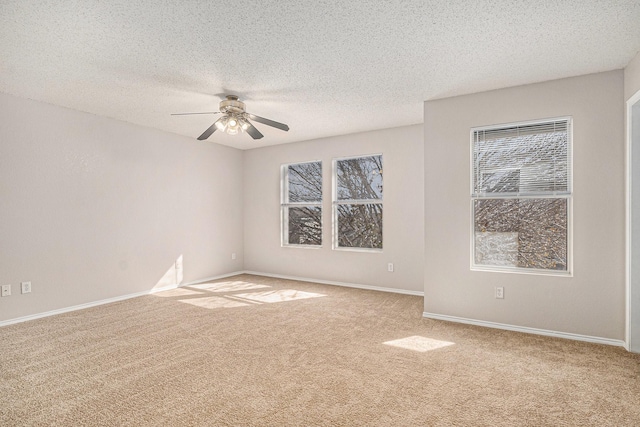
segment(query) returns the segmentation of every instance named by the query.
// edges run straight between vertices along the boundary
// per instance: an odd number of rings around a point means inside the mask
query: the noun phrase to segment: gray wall
[[[423,139],[422,125],[417,125],[261,148],[247,151],[244,158],[245,254],[245,270],[273,274],[421,292],[423,279]],[[384,183],[384,210],[383,253],[331,250],[331,170],[332,158],[372,154],[383,153]],[[281,247],[280,228],[280,165],[311,160],[323,160],[323,247],[319,249]],[[395,272],[387,272],[388,262],[395,263]]]
[[[630,258],[628,307],[629,315],[628,347],[631,351],[640,352],[640,232],[640,101],[636,101],[632,109],[632,118],[629,129],[631,139],[628,143],[632,157],[630,164],[629,178],[630,197],[630,222],[628,231],[630,239]],[[640,52],[635,57],[624,70],[625,86],[625,101],[627,101],[640,90]],[[628,117],[625,113],[625,127]]]
[[[425,162],[425,312],[491,322],[620,340],[624,338],[625,314],[624,217],[623,71],[615,71],[426,102],[424,106]],[[470,271],[470,127],[556,117],[573,116],[574,197],[573,202],[573,277],[566,277],[475,271]],[[494,299],[495,286],[504,286],[505,299]]]
[[[0,284],[12,284],[12,296],[0,299],[0,321],[149,290],[168,281],[161,280],[179,257],[183,256],[184,282],[241,270],[243,249],[242,198],[242,151],[224,147],[42,103],[0,94]],[[20,281],[32,281],[32,294],[20,295]],[[231,252],[239,253],[236,261],[231,260]]]

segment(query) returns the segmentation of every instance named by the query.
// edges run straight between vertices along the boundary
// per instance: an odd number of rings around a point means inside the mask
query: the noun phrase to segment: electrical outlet
[[[496,287],[495,290],[495,298],[499,299],[503,299],[504,297],[504,288],[502,287]]]
[[[394,270],[394,264],[392,263],[388,263],[388,272],[393,272]]]
[[[234,260],[236,260],[236,253],[232,253],[231,255],[231,259]]]
[[[21,282],[21,290],[22,294],[31,293],[31,283],[30,281],[28,282]]]
[[[8,285],[2,285],[1,290],[1,296],[3,297],[7,297],[11,295],[11,286],[10,284]]]

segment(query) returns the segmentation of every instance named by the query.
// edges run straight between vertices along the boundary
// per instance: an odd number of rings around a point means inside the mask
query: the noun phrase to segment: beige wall
[[[268,147],[246,151],[244,160],[245,246],[245,269],[250,271],[421,292],[423,273],[423,136],[422,125],[411,126]],[[331,250],[331,168],[332,158],[383,153],[384,183],[384,218],[383,241],[384,249],[382,253]],[[280,228],[280,166],[284,164],[322,159],[323,165],[323,247],[319,249],[281,247]],[[388,262],[395,263],[395,272],[387,272]]]
[[[624,97],[625,101],[627,100],[637,92],[640,91],[640,51],[628,64],[624,71]]]
[[[497,323],[619,340],[624,339],[625,305],[624,264],[624,196],[623,71],[608,72],[425,102],[425,312]],[[556,117],[573,116],[574,197],[573,202],[573,277],[563,277],[477,271],[470,271],[470,127]],[[504,286],[505,299],[494,299],[495,286]]]
[[[242,270],[242,152],[237,150],[33,101],[0,94],[0,284],[12,284],[13,296],[0,298],[0,321],[149,290],[153,288],[182,254],[184,268],[184,282]],[[32,294],[20,295],[19,286],[20,281],[32,281]],[[236,261],[231,260],[231,252],[239,253]]]

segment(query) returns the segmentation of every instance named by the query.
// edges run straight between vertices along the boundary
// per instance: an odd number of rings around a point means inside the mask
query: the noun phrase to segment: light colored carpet
[[[422,298],[418,297],[245,275],[0,328],[0,425],[5,426],[505,426],[640,426],[640,358],[619,348],[422,319]]]

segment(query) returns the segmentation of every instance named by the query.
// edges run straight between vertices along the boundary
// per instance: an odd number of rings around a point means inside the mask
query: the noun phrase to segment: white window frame
[[[332,250],[344,251],[376,253],[382,253],[384,248],[384,233],[385,228],[383,225],[383,233],[382,240],[383,248],[370,248],[346,247],[338,245],[338,205],[345,205],[370,204],[378,204],[382,205],[383,215],[383,224],[384,222],[384,190],[381,199],[356,199],[338,200],[337,190],[338,186],[337,165],[339,161],[369,157],[381,156],[384,159],[383,153],[376,153],[372,154],[367,154],[343,157],[335,158],[332,159]]]
[[[471,128],[470,133],[470,240],[470,269],[474,271],[481,271],[538,275],[569,277],[573,277],[573,118],[569,116],[492,125]],[[501,195],[494,193],[490,195],[474,196],[474,132],[486,130],[493,130],[518,126],[536,125],[557,121],[567,121],[568,135],[568,173],[570,177],[567,192],[558,193],[554,192],[540,193],[509,193]],[[503,200],[512,199],[566,199],[567,203],[567,257],[566,270],[555,270],[489,265],[480,265],[475,263],[475,216],[474,201],[479,200],[498,199]],[[518,169],[516,168],[502,168],[498,170]]]
[[[285,212],[288,207],[319,207],[321,210],[320,224],[321,230],[321,237],[324,233],[324,223],[323,219],[324,215],[323,209],[324,187],[321,192],[321,198],[319,202],[287,202],[289,187],[288,170],[289,166],[312,163],[320,163],[322,169],[322,160],[312,160],[283,164],[281,166],[281,201],[280,215],[281,231],[281,247],[285,247],[311,249],[321,249],[324,244],[316,245],[309,245],[290,243],[288,242],[289,230],[289,226]],[[324,185],[323,176],[321,176],[322,182]],[[324,243],[324,238],[321,239]]]

